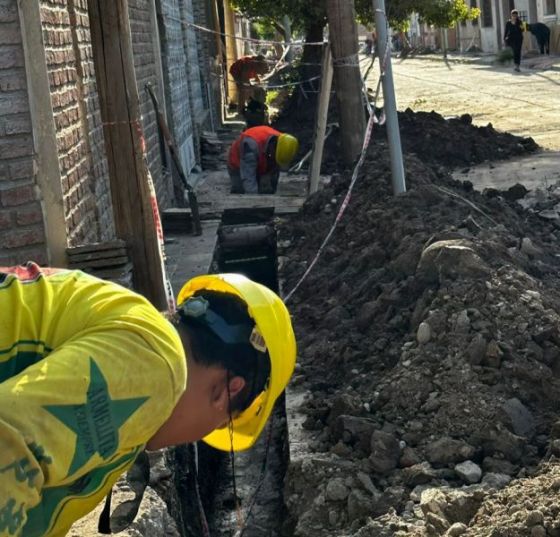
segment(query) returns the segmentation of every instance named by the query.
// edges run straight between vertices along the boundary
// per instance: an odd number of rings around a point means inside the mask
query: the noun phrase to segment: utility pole
[[[354,0],[327,0],[327,13],[334,68],[334,77],[342,143],[342,154],[344,163],[348,166],[352,165],[361,153],[365,129],[365,112],[362,94],[362,83],[358,60],[358,36]]]
[[[141,122],[140,105],[133,59],[127,0],[89,0],[88,6],[95,64],[108,161],[113,209],[117,236],[127,243],[133,264],[133,281],[135,289],[146,297],[157,307],[162,309],[167,306],[164,267],[158,241],[159,223],[155,220],[152,203],[151,179],[144,155],[144,143]]]
[[[385,11],[385,5],[384,0],[373,0],[373,5],[375,16],[377,40],[377,49],[379,52],[380,63],[384,66],[384,73],[382,73],[382,82],[387,135],[390,153],[392,177],[393,191],[395,195],[405,192],[406,188],[401,143],[391,62],[390,45],[388,42],[388,24]]]
[[[238,103],[238,90],[237,85],[229,73],[232,64],[236,62],[238,58],[238,51],[235,33],[235,18],[234,13],[230,5],[229,0],[223,0],[225,29],[226,53],[226,70],[228,97],[230,103]]]
[[[312,158],[309,170],[309,193],[312,194],[318,190],[325,138],[328,116],[328,110],[329,106],[333,75],[332,57],[329,43],[324,45],[321,75],[321,84],[317,114],[316,128],[314,137]]]

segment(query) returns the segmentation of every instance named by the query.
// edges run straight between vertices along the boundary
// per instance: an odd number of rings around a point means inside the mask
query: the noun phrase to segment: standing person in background
[[[523,35],[524,29],[517,10],[512,10],[510,19],[506,24],[504,36],[504,41],[506,45],[512,49],[514,60],[514,71],[518,72],[520,71],[521,51],[523,40]]]
[[[262,54],[257,56],[246,56],[241,58],[232,64],[229,72],[236,83],[238,91],[238,99],[237,110],[241,114],[245,105],[252,93],[251,81],[254,80],[258,83],[260,82],[260,77],[268,72],[268,67],[266,59]]]

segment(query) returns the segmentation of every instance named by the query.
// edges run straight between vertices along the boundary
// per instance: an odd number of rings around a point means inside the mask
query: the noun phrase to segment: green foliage
[[[434,26],[444,28],[453,26],[459,21],[476,19],[480,14],[480,9],[472,8],[462,0],[386,0],[386,6],[387,14],[391,27],[396,30],[403,31],[407,30],[409,16],[413,13],[418,13],[423,21]],[[355,0],[359,20],[364,23],[372,22],[374,18],[372,0]]]
[[[258,39],[267,40],[271,41],[275,39],[276,35],[276,30],[270,19],[263,19],[261,18],[256,20],[252,24],[252,32]]]
[[[420,0],[420,4],[418,12],[422,20],[427,23],[439,28],[448,28],[453,26],[460,21],[471,20],[477,18],[480,14],[479,8],[471,8],[462,0]]]
[[[250,18],[258,18],[262,20],[273,21],[281,24],[282,19],[285,15],[289,16],[292,22],[292,26],[294,30],[305,30],[308,26],[320,21],[326,21],[325,0],[230,0],[232,6]]]
[[[454,26],[457,22],[475,19],[480,15],[480,9],[472,8],[463,0],[386,0],[387,15],[391,26],[394,30],[405,31],[408,27],[408,19],[412,13],[418,13],[422,20],[437,27],[445,28]],[[326,22],[326,0],[231,0],[232,6],[249,17],[264,21],[281,23],[283,15],[288,15],[291,19],[294,30],[301,31],[318,22]],[[354,0],[358,19],[362,24],[373,24],[374,18],[372,0]]]
[[[497,62],[503,64],[507,64],[513,61],[513,52],[511,48],[510,47],[506,47],[499,51],[499,52],[497,56]]]

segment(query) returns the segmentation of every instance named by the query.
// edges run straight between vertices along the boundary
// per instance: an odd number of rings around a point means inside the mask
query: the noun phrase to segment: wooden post
[[[362,84],[358,61],[358,36],[354,0],[327,0],[327,13],[334,66],[334,79],[339,116],[342,144],[342,154],[344,163],[348,166],[352,165],[361,152],[365,130],[365,113],[362,92]]]
[[[126,241],[132,259],[134,287],[160,309],[167,307],[162,258],[159,250],[156,224],[153,217],[149,184],[151,179],[144,155],[144,142],[136,77],[134,67],[128,10],[128,2],[124,0],[89,0],[88,5],[96,73],[109,167],[112,200],[117,236]]]
[[[23,42],[23,48],[28,89],[34,148],[37,156],[37,184],[40,190],[43,210],[48,261],[51,266],[67,267],[66,249],[67,245],[66,226],[61,178],[56,137],[56,127],[54,119],[47,65],[43,40],[40,6],[38,2],[19,1],[18,5]]]
[[[322,64],[320,93],[318,107],[316,128],[313,146],[313,154],[309,171],[309,178],[310,182],[309,189],[309,193],[312,194],[318,190],[319,180],[322,160],[330,99],[333,75],[332,55],[330,46],[328,44],[324,46]]]
[[[235,82],[229,73],[230,67],[238,59],[237,46],[235,35],[235,25],[234,14],[228,0],[223,0],[226,41],[226,72],[229,103],[238,103],[238,89]]]
[[[220,20],[219,16],[217,0],[212,0],[211,5],[213,25],[214,34],[215,38],[216,54],[218,58],[219,64],[221,65],[223,61],[223,44],[222,40]]]

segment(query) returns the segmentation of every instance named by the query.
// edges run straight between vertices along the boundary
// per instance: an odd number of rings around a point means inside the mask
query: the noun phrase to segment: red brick
[[[18,90],[20,91],[8,91],[0,93],[0,117],[5,117],[9,114],[15,114],[29,111],[29,99],[26,91]]]
[[[42,228],[36,228],[32,229],[13,229],[0,234],[0,244],[5,248],[10,249],[39,244],[44,242],[44,233]]]
[[[45,266],[48,264],[48,260],[45,246],[33,246],[35,247],[26,248],[14,253],[13,256],[14,262],[10,264],[14,265],[23,264],[31,260],[41,266]]]
[[[16,215],[16,223],[20,226],[25,226],[39,223],[43,221],[43,214],[39,203],[36,203],[30,206],[17,210]]]
[[[8,2],[2,1],[0,4],[0,22],[10,22],[17,21],[18,19],[17,7],[17,3],[12,1],[13,2]]]
[[[22,160],[10,163],[9,168],[10,178],[13,180],[30,178],[33,177],[35,172],[34,167],[34,162],[33,158],[27,158]]]
[[[33,185],[26,185],[17,187],[6,190],[0,191],[0,198],[3,206],[6,207],[17,206],[32,202],[36,200],[34,189]]]
[[[6,135],[23,134],[31,133],[32,128],[31,125],[31,120],[28,114],[24,114],[22,115],[12,116],[7,118],[5,131]]]
[[[10,212],[6,210],[0,210],[0,230],[10,228],[12,224],[12,217]]]
[[[8,45],[0,45],[0,69],[9,69],[15,67],[23,67],[24,65],[23,52],[20,46]]]
[[[33,147],[31,135],[19,135],[11,137],[0,139],[0,160],[10,158],[14,158],[27,156],[31,156],[33,153]]]
[[[41,266],[46,266],[48,263],[48,259],[45,247],[40,248],[35,248],[30,250],[26,252],[29,260],[33,260],[36,263]]]
[[[0,71],[0,92],[6,92],[19,90],[26,89],[26,78],[25,73],[23,69],[12,69],[8,71]]]
[[[10,23],[0,23],[0,45],[9,44],[18,44],[22,42],[21,33],[17,21]]]

